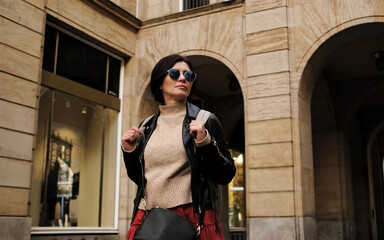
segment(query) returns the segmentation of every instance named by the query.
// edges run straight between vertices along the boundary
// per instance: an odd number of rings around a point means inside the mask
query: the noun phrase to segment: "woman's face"
[[[176,80],[172,79],[169,75],[169,73],[168,72],[160,88],[162,91],[164,99],[166,105],[173,105],[177,103],[181,103],[185,101],[189,95],[191,90],[192,86],[193,83],[186,80],[184,76],[185,71],[190,71],[189,65],[184,62],[178,62],[170,69],[175,69],[179,71],[180,75],[178,79]]]

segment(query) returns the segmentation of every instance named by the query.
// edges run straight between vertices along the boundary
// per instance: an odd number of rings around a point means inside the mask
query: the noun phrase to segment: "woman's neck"
[[[178,101],[174,99],[170,100],[165,100],[165,102],[164,106],[169,106],[182,105],[186,105],[187,100],[185,99],[181,100],[183,101]]]

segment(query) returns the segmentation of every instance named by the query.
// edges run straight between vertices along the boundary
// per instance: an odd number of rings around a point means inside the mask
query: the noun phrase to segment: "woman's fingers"
[[[192,120],[190,124],[190,134],[198,141],[199,141],[203,140],[206,136],[205,126],[203,122],[198,121],[194,120]]]
[[[134,144],[137,140],[138,137],[141,133],[139,129],[135,127],[132,127],[132,128],[125,132],[122,137],[122,141],[127,143],[130,144]]]

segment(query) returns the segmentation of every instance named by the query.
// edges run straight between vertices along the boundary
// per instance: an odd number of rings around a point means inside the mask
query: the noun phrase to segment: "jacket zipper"
[[[221,152],[215,139],[212,137],[213,144],[216,148],[218,152],[219,156],[220,155],[225,161],[226,159],[222,153]]]

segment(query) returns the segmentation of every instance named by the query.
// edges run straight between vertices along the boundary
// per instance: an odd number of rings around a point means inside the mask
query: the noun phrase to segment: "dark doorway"
[[[374,24],[361,25],[347,29],[337,34],[330,39],[321,47],[330,53],[328,57],[322,56],[324,64],[320,71],[312,94],[311,109],[316,208],[317,234],[319,239],[332,239],[336,238],[357,239],[384,239],[383,230],[383,201],[384,197],[383,180],[383,150],[384,146],[382,132],[374,132],[384,120],[384,69],[381,67],[384,61],[380,55],[384,48],[384,24]]]
[[[223,127],[231,153],[236,165],[237,171],[236,175],[233,181],[226,187],[221,188],[222,201],[218,210],[220,217],[220,222],[227,239],[235,235],[245,237],[240,239],[245,239],[246,220],[245,205],[245,164],[244,119],[244,109],[243,96],[239,82],[234,73],[223,63],[213,58],[205,56],[194,56],[189,56],[189,57],[198,76],[197,84],[192,98],[192,102],[201,107],[215,114],[219,119]]]

